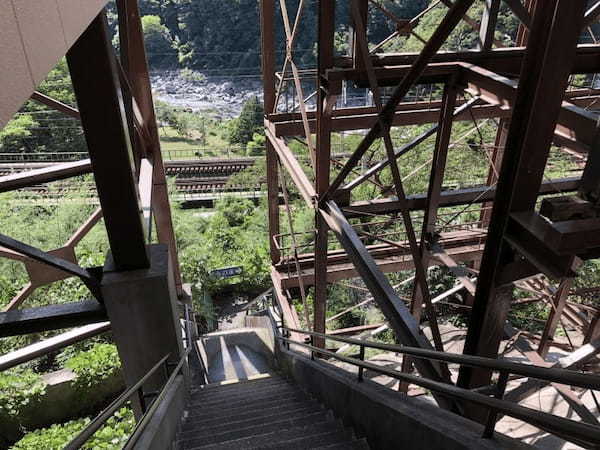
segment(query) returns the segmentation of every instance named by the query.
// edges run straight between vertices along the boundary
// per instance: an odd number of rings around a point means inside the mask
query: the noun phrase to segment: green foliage
[[[75,383],[77,388],[83,390],[87,390],[101,384],[108,379],[116,375],[120,370],[121,364],[116,346],[112,344],[98,343],[88,350],[77,354],[69,359],[66,363],[66,367],[72,370],[77,376]]]
[[[239,117],[231,121],[230,143],[245,145],[251,141],[252,141],[255,134],[264,135],[264,127],[263,122],[264,112],[264,108],[261,102],[254,96],[247,100],[244,104]]]
[[[250,201],[231,197],[225,197],[217,203],[215,213],[209,217],[200,217],[192,212],[183,210],[176,210],[174,220],[182,271],[184,279],[192,283],[197,284],[210,293],[214,293],[235,283],[241,291],[252,291],[266,288],[268,284],[268,269],[269,265],[266,216],[266,207],[262,204],[257,207]],[[228,279],[216,279],[209,274],[212,270],[232,266],[240,266],[244,269],[241,275]]]
[[[37,430],[27,434],[19,441],[11,447],[11,450],[60,450],[82,431],[90,422],[89,417],[60,424],[55,424],[48,428]],[[105,426],[94,434],[94,436],[81,448],[86,449],[115,449],[122,448],[127,441],[132,432],[135,425],[135,420],[131,409],[127,408],[122,408],[107,421]]]
[[[36,102],[28,101],[21,109],[16,117],[4,130],[0,131],[0,152],[26,152],[30,153],[51,152],[85,152],[87,149],[80,123],[76,120]],[[75,99],[66,62],[62,59],[37,88],[38,91],[68,105],[75,105]]]
[[[30,370],[11,370],[0,373],[0,420],[18,420],[18,417],[27,409],[33,408],[44,394],[46,386],[40,375]]]
[[[146,15],[141,18],[144,35],[145,46],[148,57],[148,62],[151,67],[156,68],[163,68],[176,66],[178,61],[177,52],[174,43],[167,27],[163,25],[159,16],[155,15]]]
[[[201,73],[188,68],[184,68],[180,70],[180,76],[184,79],[191,82],[201,82],[205,80],[205,76]]]
[[[260,156],[265,154],[266,138],[264,134],[254,133],[251,141],[248,142],[246,146],[246,156]]]
[[[23,114],[17,116],[7,124],[4,128],[0,130],[0,152],[15,152],[27,150],[27,144],[26,139],[32,136],[32,128],[39,124],[33,119],[32,115],[23,113]]]

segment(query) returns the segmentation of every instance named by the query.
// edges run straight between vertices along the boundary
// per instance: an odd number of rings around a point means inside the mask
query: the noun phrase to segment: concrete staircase
[[[263,374],[246,380],[207,385],[193,390],[183,418],[176,442],[176,449],[229,449],[233,450],[250,449],[326,449],[335,450],[370,449],[365,439],[356,439],[353,430],[344,427],[342,423],[334,418],[332,413],[282,377],[272,374]]]

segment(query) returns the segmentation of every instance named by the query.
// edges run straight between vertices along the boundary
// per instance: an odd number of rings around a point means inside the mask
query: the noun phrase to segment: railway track
[[[175,160],[165,161],[165,170],[168,176],[175,177],[175,186],[178,194],[203,194],[233,192],[254,191],[259,190],[261,186],[232,185],[227,183],[231,176],[254,165],[258,158],[229,158],[225,159]],[[95,183],[72,180],[32,186],[19,190],[22,194],[34,196],[43,196],[57,198],[77,193],[81,197],[95,197]],[[0,176],[5,176],[16,173],[48,167],[61,162],[11,162],[9,163],[0,163]]]

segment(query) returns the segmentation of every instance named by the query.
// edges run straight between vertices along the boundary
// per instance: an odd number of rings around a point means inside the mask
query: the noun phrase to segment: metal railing
[[[185,326],[184,330],[185,334],[185,340],[187,345],[187,349],[195,348],[195,353],[200,366],[201,376],[202,377],[201,384],[207,384],[209,380],[208,372],[204,361],[202,355],[194,343],[198,338],[198,326],[196,322],[194,312],[188,304],[184,304],[184,322]]]
[[[125,391],[106,408],[91,421],[86,428],[69,443],[65,448],[67,450],[76,450],[80,448],[105,424],[107,420],[127,402],[132,396],[137,395],[141,405],[143,416],[136,425],[132,434],[123,448],[128,449],[133,448],[164,398],[169,389],[179,374],[188,355],[191,351],[193,347],[189,347],[185,351],[183,355],[169,376],[167,381],[159,392],[144,393],[143,388],[144,383],[162,367],[164,368],[166,374],[169,375],[169,368],[170,364],[168,361],[170,354],[166,355],[160,360],[137,382]],[[146,399],[150,397],[155,397],[149,406],[146,405]]]
[[[483,434],[484,438],[492,438],[499,413],[523,421],[580,446],[597,448],[600,444],[600,427],[560,417],[503,400],[508,379],[511,374],[552,382],[596,390],[600,389],[600,376],[580,373],[565,369],[541,367],[483,357],[455,354],[399,345],[387,344],[329,335],[310,331],[293,329],[281,326],[282,334],[275,337],[284,343],[289,350],[291,344],[310,350],[312,360],[316,354],[327,356],[358,367],[358,380],[363,381],[365,369],[373,371],[407,383],[413,384],[451,398],[476,404],[488,409],[488,417]],[[499,372],[499,378],[491,398],[481,393],[384,367],[365,361],[365,348],[370,348],[398,353],[416,358],[420,358]],[[315,347],[312,340],[316,337],[358,346],[360,350],[358,358],[341,355],[331,351]],[[290,339],[290,332],[310,336],[308,343]]]
[[[170,354],[166,355],[159,361],[137,382],[124,392],[90,422],[87,427],[66,446],[65,450],[73,450],[81,448],[106,422],[109,418],[125,404],[132,397],[137,394],[143,415],[136,425],[129,439],[123,448],[130,449],[134,447],[173,383],[181,371],[186,360],[194,348],[199,361],[204,385],[208,380],[208,374],[202,357],[194,343],[197,338],[197,326],[192,308],[187,304],[183,304],[184,320],[183,331],[185,335],[183,340],[186,345],[185,351],[173,370],[169,374],[169,368],[173,363],[168,362]],[[144,393],[143,388],[145,382],[158,371],[163,366],[167,380],[160,391]],[[151,397],[155,398],[148,406],[146,400]],[[196,332],[193,331],[195,326]]]

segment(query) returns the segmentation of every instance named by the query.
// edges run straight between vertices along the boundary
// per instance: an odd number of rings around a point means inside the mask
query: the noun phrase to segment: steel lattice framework
[[[291,18],[285,1],[261,0],[261,14],[272,278],[280,307],[290,328],[301,328],[291,299],[298,295],[306,304],[308,286],[314,289],[314,310],[303,319],[317,333],[325,333],[328,285],[359,276],[369,292],[366,300],[334,317],[375,301],[402,344],[444,350],[436,319],[435,303],[458,291],[465,291],[470,314],[464,354],[496,357],[502,338],[513,335],[506,322],[512,304],[527,301],[544,301],[553,306],[538,348],[525,353],[535,365],[548,365],[544,359],[560,319],[577,322],[588,342],[598,342],[600,309],[592,307],[583,314],[568,299],[581,261],[599,256],[600,242],[596,238],[600,223],[595,212],[598,199],[597,141],[597,114],[591,111],[599,93],[593,88],[567,89],[573,74],[594,74],[600,71],[600,46],[579,44],[579,40],[600,15],[600,1],[588,9],[585,1],[554,0],[546,2],[485,0],[481,19],[469,16],[473,0],[435,1],[414,19],[400,19],[377,0],[351,0],[347,54],[335,54],[334,39],[341,21],[335,0],[318,1],[317,69],[300,69],[295,62],[294,45],[307,4],[300,0],[295,16]],[[451,190],[444,186],[447,158],[457,142],[452,142],[452,124],[458,121],[477,121],[488,119],[497,122],[497,137],[488,154],[490,170],[485,183]],[[400,168],[404,156],[434,135],[433,157],[426,166],[406,170],[430,169],[428,192],[407,195]],[[294,231],[285,178],[290,179],[307,206],[314,211],[315,227],[310,244],[298,244],[303,232]],[[583,175],[552,180],[544,177],[552,144],[578,159]],[[458,52],[439,51],[461,21],[479,34],[478,48]],[[438,264],[449,269],[457,279],[457,287],[432,300],[427,269]],[[508,8],[520,21],[515,47],[494,39],[500,8]],[[396,30],[381,42],[373,46],[366,37],[369,9],[383,13]],[[359,144],[344,162],[331,153],[333,133],[363,130]],[[445,365],[407,357],[403,368],[409,372],[413,363],[422,376],[452,384]],[[383,273],[413,270],[413,298],[402,300]],[[469,388],[490,385],[492,372],[462,367],[457,385]],[[444,16],[428,40],[419,36],[414,28],[433,8],[446,7]],[[413,36],[424,44],[420,53],[385,53],[386,46],[401,36]],[[400,147],[391,132],[399,127],[432,123],[431,128]],[[348,86],[367,88],[373,101],[365,106],[348,106],[341,100]],[[444,227],[462,213],[452,210],[446,223],[448,207],[480,208],[479,221],[461,226]],[[275,35],[280,13],[284,31],[286,55],[282,68],[277,68]],[[311,158],[310,168],[304,168],[288,143],[293,139],[303,141]],[[377,198],[353,202],[353,190],[367,183],[374,185]],[[391,227],[401,224],[404,233],[369,233],[368,220]],[[278,195],[283,190],[289,233],[281,234]],[[432,84],[443,85],[443,95],[427,100],[422,93]],[[515,286],[535,294],[535,299],[514,299]],[[432,334],[431,342],[421,333],[420,321],[427,319]],[[371,160],[375,143],[385,149],[383,160]],[[330,250],[329,234],[334,234],[341,248]],[[545,194],[564,194],[542,201],[541,211],[535,206]],[[382,171],[388,171],[392,185],[382,185]],[[572,214],[575,203],[589,213]],[[571,401],[574,395],[567,389],[559,392]],[[589,417],[581,403],[574,402],[583,416]],[[438,399],[441,407],[454,407],[443,399]],[[323,347],[324,341],[316,336],[314,345]],[[315,86],[313,94],[306,96],[307,86]],[[422,214],[422,222],[415,222],[416,213]]]

